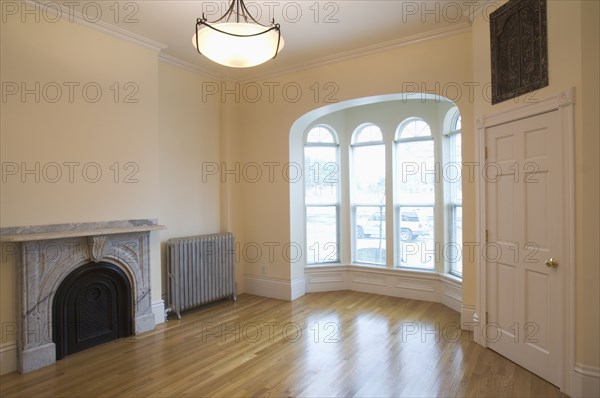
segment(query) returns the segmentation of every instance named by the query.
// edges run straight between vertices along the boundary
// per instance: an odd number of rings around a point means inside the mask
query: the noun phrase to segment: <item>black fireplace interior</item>
[[[66,277],[59,287],[53,302],[53,340],[56,345],[56,359],[61,359],[66,356],[115,339],[132,335],[132,302],[131,285],[127,276],[122,269],[113,264],[106,262],[89,263],[78,268]]]

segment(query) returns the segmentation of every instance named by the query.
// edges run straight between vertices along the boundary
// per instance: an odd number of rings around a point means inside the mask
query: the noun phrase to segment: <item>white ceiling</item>
[[[167,47],[160,52],[168,57],[174,57],[218,77],[228,77],[241,80],[272,75],[316,63],[396,45],[408,40],[463,28],[469,23],[468,12],[474,9],[475,1],[451,0],[426,1],[382,0],[341,0],[247,1],[246,5],[262,24],[270,22],[269,15],[280,25],[285,47],[275,59],[257,67],[240,69],[221,66],[210,61],[197,53],[192,43],[196,20],[205,12],[208,19],[213,21],[222,15],[230,0],[199,1],[187,0],[160,0],[120,1],[117,13],[116,1],[79,0],[69,7],[91,20],[96,19],[97,11],[101,11],[103,22],[155,41]],[[65,0],[60,3],[68,4]]]

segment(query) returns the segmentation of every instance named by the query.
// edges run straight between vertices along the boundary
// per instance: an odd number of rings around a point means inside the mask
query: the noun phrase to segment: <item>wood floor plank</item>
[[[0,393],[2,397],[82,396],[105,397],[242,397],[253,396],[276,397],[349,397],[485,396],[490,397],[561,397],[557,388],[499,355],[474,343],[471,333],[459,330],[459,314],[441,304],[354,292],[340,291],[309,294],[293,302],[289,302],[242,294],[236,302],[220,302],[184,314],[181,320],[173,319],[148,333],[115,341],[69,356],[53,365],[25,375],[14,373],[0,377]]]

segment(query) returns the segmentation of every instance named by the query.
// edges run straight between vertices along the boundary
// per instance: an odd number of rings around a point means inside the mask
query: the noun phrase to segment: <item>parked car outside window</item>
[[[400,240],[407,241],[413,240],[420,236],[428,236],[431,225],[426,221],[426,217],[418,213],[418,211],[403,211],[401,214],[401,223]],[[356,229],[356,234],[357,238],[369,237],[374,238],[385,236],[386,224],[385,212],[376,212],[367,218],[357,220]]]

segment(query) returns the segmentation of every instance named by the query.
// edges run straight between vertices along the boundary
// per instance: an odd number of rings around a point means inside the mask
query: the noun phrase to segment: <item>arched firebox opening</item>
[[[67,276],[60,285],[55,296],[53,304],[53,341],[56,345],[56,359],[62,359],[67,355],[75,353],[112,340],[133,335],[133,317],[131,285],[128,277],[122,269],[115,265],[107,262],[91,262],[76,269]]]

